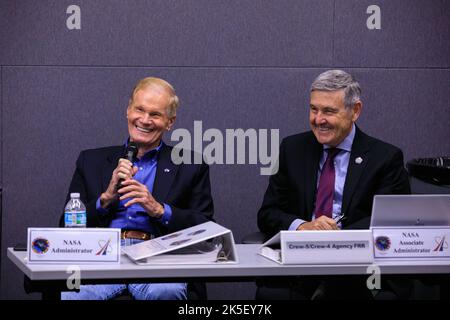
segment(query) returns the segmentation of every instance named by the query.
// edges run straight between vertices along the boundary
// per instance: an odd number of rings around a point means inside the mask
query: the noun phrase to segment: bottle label
[[[77,219],[76,217],[76,224],[82,226],[86,226],[86,212],[78,212],[76,215]]]
[[[66,212],[65,215],[65,227],[72,227],[76,222],[76,214],[75,214],[71,212]]]
[[[86,212],[84,211],[80,211],[76,212],[72,211],[73,212],[66,212],[64,222],[65,220],[65,227],[85,227],[86,225]]]

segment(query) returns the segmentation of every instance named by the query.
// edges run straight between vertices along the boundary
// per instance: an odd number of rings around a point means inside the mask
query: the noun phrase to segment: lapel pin
[[[165,174],[166,173],[170,172],[170,169],[166,168],[164,170]]]
[[[358,157],[355,159],[355,163],[357,164],[361,164],[363,161],[364,160],[360,157]]]

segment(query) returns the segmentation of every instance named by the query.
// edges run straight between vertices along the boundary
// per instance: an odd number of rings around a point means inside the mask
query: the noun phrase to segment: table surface
[[[107,265],[92,264],[88,265],[79,265],[83,279],[96,279],[169,278],[222,278],[225,282],[229,278],[249,278],[269,276],[329,275],[364,274],[368,274],[369,264],[303,265],[282,265],[256,254],[261,245],[255,244],[237,244],[236,248],[239,261],[235,263],[228,263],[218,262],[213,264],[193,265],[186,264],[156,265],[137,265],[126,256],[122,256],[121,264]],[[382,274],[425,274],[450,273],[450,259],[430,260],[419,259],[414,261],[408,260],[375,261],[375,263],[380,269]],[[27,253],[23,251],[16,251],[8,247],[7,256],[22,272],[32,280],[65,280],[70,275],[67,271],[68,265],[64,264],[27,264]]]

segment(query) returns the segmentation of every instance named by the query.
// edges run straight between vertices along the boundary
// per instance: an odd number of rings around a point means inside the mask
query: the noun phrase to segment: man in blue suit
[[[78,192],[87,209],[87,227],[105,227],[122,228],[122,245],[133,244],[212,220],[213,212],[213,201],[211,196],[208,165],[204,164],[174,164],[171,157],[172,149],[162,141],[163,134],[171,129],[175,121],[179,100],[172,85],[162,79],[149,77],[139,81],[133,90],[127,110],[127,118],[129,137],[124,145],[82,151],[77,161],[76,168],[68,193]],[[81,286],[80,292],[62,292],[62,299],[110,299],[128,290],[135,299],[187,299],[187,283],[148,283],[147,284],[111,285],[91,285]],[[123,158],[127,145],[132,142],[138,145],[137,157],[132,162]],[[59,222],[63,225],[63,217]]]

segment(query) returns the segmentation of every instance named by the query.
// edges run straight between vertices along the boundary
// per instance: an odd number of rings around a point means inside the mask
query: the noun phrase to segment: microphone
[[[129,142],[129,143],[126,149],[124,157],[121,157],[128,160],[131,162],[135,159],[138,153],[138,145],[134,142]],[[119,179],[119,181],[116,186],[116,189],[119,189],[124,179]]]
[[[130,142],[126,148],[125,159],[129,160],[131,163],[136,158],[138,151],[138,145],[134,142]]]

